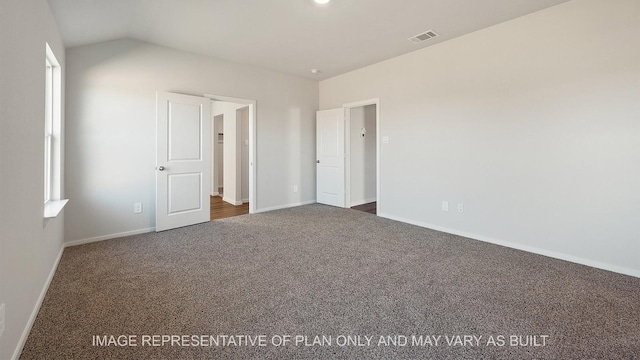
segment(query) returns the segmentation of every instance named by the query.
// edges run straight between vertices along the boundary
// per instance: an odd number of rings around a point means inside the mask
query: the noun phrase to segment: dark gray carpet
[[[315,358],[550,359],[635,359],[640,357],[640,279],[497,246],[384,219],[363,212],[315,205],[237,217],[160,233],[146,234],[79,246],[66,249],[23,352],[21,359],[106,359]],[[223,344],[221,336],[219,346],[200,346],[190,337],[183,343],[153,346],[151,335],[222,335],[264,335],[266,346]],[[93,346],[93,335],[109,336],[130,335],[137,341],[137,346]],[[480,341],[446,343],[466,335],[480,337]],[[324,346],[311,346],[316,335],[326,337]],[[292,342],[276,347],[283,335],[292,335]],[[398,343],[380,344],[380,336],[389,336]],[[296,335],[307,336],[307,344],[294,342]],[[437,344],[433,337],[431,346],[424,339],[428,336],[441,336]],[[521,343],[511,343],[511,335],[521,336]],[[347,337],[357,341],[345,345]],[[423,336],[423,344],[413,344]]]

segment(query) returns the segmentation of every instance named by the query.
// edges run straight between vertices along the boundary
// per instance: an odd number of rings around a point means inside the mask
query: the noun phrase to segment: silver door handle
[[[163,166],[159,166],[158,169],[160,171],[164,171],[165,169],[165,167]]]
[[[320,162],[320,160],[315,161],[319,164]]]

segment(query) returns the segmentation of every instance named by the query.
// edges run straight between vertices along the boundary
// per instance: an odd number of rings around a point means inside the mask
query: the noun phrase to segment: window
[[[61,71],[59,63],[48,44],[46,44],[45,73],[45,115],[44,138],[44,212],[45,218],[56,217],[65,205],[68,200],[61,200],[61,145],[62,141],[61,126]]]
[[[49,54],[47,54],[46,63],[45,102],[45,144],[44,167],[44,203],[46,204],[51,201],[51,194],[53,178],[52,173],[53,135],[53,91],[54,93],[53,78],[54,66],[49,58]]]

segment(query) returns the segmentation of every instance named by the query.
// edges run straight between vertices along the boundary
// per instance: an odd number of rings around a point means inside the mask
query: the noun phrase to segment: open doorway
[[[210,205],[210,218],[213,220],[246,214],[250,213],[251,197],[250,190],[252,186],[250,153],[251,155],[250,118],[252,114],[252,104],[228,101],[213,100],[211,104],[213,121],[212,142],[211,190]]]
[[[321,204],[345,208],[352,208],[376,214],[381,207],[380,200],[379,168],[380,156],[380,130],[379,99],[373,99],[355,103],[347,104],[340,108],[321,110],[316,113],[316,201]]]
[[[346,207],[377,215],[378,200],[377,171],[377,145],[377,111],[377,101],[370,101],[345,106],[346,110],[346,127],[345,131],[346,149],[348,153],[346,168]]]
[[[214,122],[213,126],[214,132],[212,138],[213,158],[212,170],[212,177],[211,196],[222,196],[223,192],[224,172],[224,114],[220,114],[214,117]]]

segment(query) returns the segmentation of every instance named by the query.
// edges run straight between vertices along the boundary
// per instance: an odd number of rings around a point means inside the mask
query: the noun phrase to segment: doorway
[[[322,204],[365,211],[370,213],[377,214],[380,204],[380,187],[379,183],[380,171],[380,132],[379,99],[373,99],[355,103],[347,104],[340,108],[317,111],[316,119],[316,201]]]
[[[377,214],[377,166],[377,138],[377,103],[346,105],[345,139],[347,152],[346,173],[346,207],[373,214]]]
[[[213,220],[252,213],[255,208],[255,171],[253,171],[254,132],[255,126],[255,102],[251,100],[239,99],[218,96],[206,95],[211,99],[212,121],[212,147],[210,211],[210,219]]]
[[[214,131],[212,138],[213,160],[212,167],[213,171],[212,176],[211,196],[222,196],[224,177],[223,178],[224,170],[224,117],[223,113],[218,115],[214,115],[214,123],[213,127]]]

